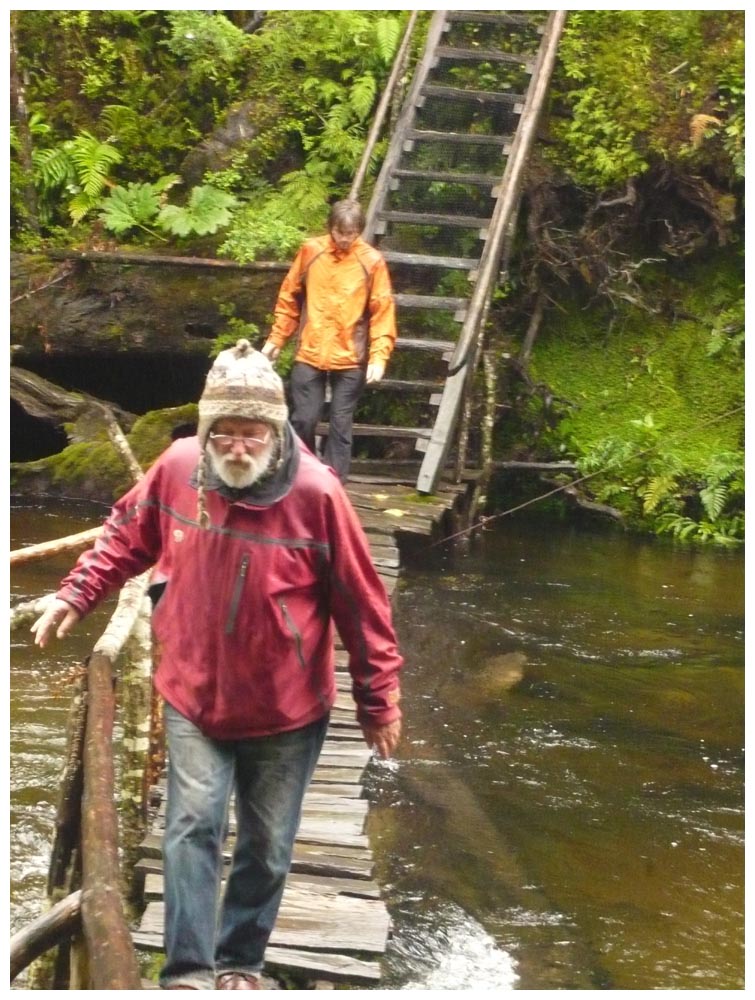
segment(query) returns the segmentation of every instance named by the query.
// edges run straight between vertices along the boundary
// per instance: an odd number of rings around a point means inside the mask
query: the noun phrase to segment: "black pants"
[[[358,368],[336,371],[324,371],[304,363],[296,362],[291,372],[292,425],[305,444],[314,452],[316,427],[320,418],[325,398],[326,384],[330,382],[331,391],[329,432],[322,460],[334,469],[343,483],[347,481],[351,459],[353,414],[365,384],[365,370]]]

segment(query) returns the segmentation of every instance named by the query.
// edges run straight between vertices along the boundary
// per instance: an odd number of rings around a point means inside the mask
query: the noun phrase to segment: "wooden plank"
[[[299,973],[339,982],[370,986],[379,981],[381,974],[380,963],[359,959],[353,956],[328,953],[310,952],[291,948],[267,947],[265,955],[266,970]],[[162,931],[157,930],[143,931],[138,929],[132,936],[136,947],[151,951],[163,951]],[[149,985],[144,988],[158,988]]]
[[[501,179],[499,175],[493,175],[431,170],[407,169],[401,169],[394,172],[394,176],[400,179],[435,182],[493,189],[499,184]],[[446,264],[447,267],[472,271],[476,270],[479,260],[475,258],[447,258],[448,261],[459,260],[459,265]],[[432,266],[433,257],[429,254],[426,259],[404,262],[410,264],[416,264]],[[395,262],[388,258],[388,251],[383,254],[389,262]],[[423,255],[413,255],[409,256],[423,257]],[[399,260],[395,263],[403,263]]]
[[[442,382],[435,382],[427,380],[404,380],[385,378],[378,382],[370,385],[370,392],[375,391],[404,392],[408,393],[415,392],[420,392],[426,394],[442,389]],[[354,477],[350,476],[349,482],[354,481]]]
[[[534,60],[530,55],[514,53],[488,49],[470,49],[445,46],[439,46],[435,52],[436,56],[441,59],[445,59],[465,61],[478,61],[508,63],[522,66],[526,72],[531,72],[534,67]]]
[[[388,510],[380,512],[375,512],[365,509],[362,514],[362,519],[365,524],[369,524],[374,531],[383,531],[391,534],[397,531],[402,531],[414,533],[426,536],[432,534],[434,526],[432,521],[404,515],[402,512]]]
[[[385,950],[390,929],[390,919],[382,901],[286,887],[276,923],[270,938],[270,946],[316,949],[327,952],[352,951],[369,954],[382,954]],[[138,928],[140,936],[149,937],[161,947],[164,921],[164,905],[161,900],[147,903]]]
[[[307,952],[288,948],[268,947],[265,954],[265,964],[268,969],[292,970],[336,982],[341,982],[357,985],[374,985],[381,977],[380,965],[375,962],[370,962],[350,956],[328,953]]]
[[[401,427],[388,425],[377,425],[358,423],[353,423],[352,429],[353,436],[372,436],[394,438],[406,438],[429,437],[431,432],[428,428]],[[330,426],[326,423],[320,423],[315,430],[318,435],[326,436]]]
[[[431,226],[445,226],[486,230],[490,223],[490,217],[477,217],[462,215],[454,215],[396,211],[379,211],[378,216],[379,220],[403,224]]]
[[[398,509],[409,515],[439,522],[451,508],[452,504],[433,499],[423,500],[417,499],[418,495],[414,493],[414,498],[410,500],[404,495],[392,493],[357,491],[351,488],[348,492],[353,507],[361,514],[361,509],[383,511],[389,509]],[[377,566],[377,561],[373,560]]]
[[[542,31],[542,26],[535,24],[527,15],[519,15],[501,11],[486,12],[475,10],[459,10],[457,11],[445,11],[446,21],[451,22],[473,22],[483,24],[508,25],[532,28],[538,31]]]
[[[321,891],[326,894],[337,894],[368,899],[381,899],[380,888],[374,880],[335,876],[310,874],[291,872],[287,877],[287,886],[304,888],[309,891]],[[152,869],[142,868],[145,876],[143,893],[145,901],[151,902],[163,899],[164,893],[164,882],[161,860],[154,859],[150,862]],[[230,864],[230,860],[225,866],[222,884],[224,886]]]
[[[407,137],[410,142],[445,143],[467,145],[487,145],[501,147],[505,155],[510,152],[513,141],[513,135],[509,134],[503,135],[497,135],[470,133],[442,132],[441,131],[412,129],[407,133]]]
[[[478,103],[499,104],[509,106],[512,113],[520,113],[524,106],[525,95],[498,91],[491,91],[475,90],[437,85],[428,85],[423,88],[424,95],[450,101],[459,100],[470,100]]]
[[[397,338],[396,345],[401,349],[410,349],[435,353],[440,353],[444,359],[450,358],[456,346],[455,342],[441,341],[429,338],[410,338],[401,336]],[[414,300],[413,305],[418,308],[424,308],[429,297],[415,296],[410,296]],[[424,299],[425,303],[420,302],[419,299]],[[380,465],[385,460],[380,460]],[[434,308],[434,306],[429,306],[429,308]]]
[[[468,304],[469,299],[457,297],[397,293],[393,296],[397,305],[403,307],[445,311],[464,310]],[[412,346],[426,349],[445,350],[455,348],[455,341],[442,341],[430,338],[402,338],[400,335],[397,339],[397,345]]]
[[[404,265],[436,267],[460,270],[475,270],[479,264],[479,258],[465,258],[441,256],[393,251],[386,251],[382,253],[387,262]],[[414,179],[447,180],[457,183],[466,183],[462,178],[475,176],[480,177],[480,175],[444,174],[423,171],[405,170],[396,171],[395,176]],[[490,180],[490,187],[500,182],[500,177],[486,178],[481,181],[483,184]]]
[[[361,879],[371,879],[373,868],[373,862],[371,852],[363,847],[355,847],[348,845],[323,845],[315,843],[298,842],[295,845],[291,871]],[[143,856],[136,866],[143,874],[156,870],[154,864],[161,863],[162,853],[162,838],[153,833],[147,836],[141,845]],[[226,860],[230,859],[231,853],[227,846],[223,855]]]

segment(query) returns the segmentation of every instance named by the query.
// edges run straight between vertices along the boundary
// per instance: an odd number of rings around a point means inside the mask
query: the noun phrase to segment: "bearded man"
[[[401,730],[398,673],[402,666],[385,591],[372,563],[365,535],[337,476],[310,453],[290,427],[282,382],[267,359],[242,339],[235,348],[221,353],[211,368],[200,403],[197,437],[177,440],[157,460],[142,480],[116,503],[94,548],[82,555],[60,587],[51,605],[32,627],[38,646],[63,636],[108,594],[152,566],[156,601],[152,618],[157,650],[154,683],[164,700],[168,753],[167,811],[164,844],[166,962],[159,983],[165,989],[261,989],[264,954],[279,908],[306,791],[322,745],[336,692],[333,645],[335,625],[347,650],[358,719],[367,744],[385,758],[395,750]],[[228,804],[234,789],[238,838],[219,913],[217,909]]]

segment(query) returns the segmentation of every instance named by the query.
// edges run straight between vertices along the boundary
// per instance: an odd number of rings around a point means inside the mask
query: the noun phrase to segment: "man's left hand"
[[[371,383],[378,382],[382,379],[385,369],[385,364],[378,362],[368,364],[366,371],[366,383]]]
[[[397,719],[393,722],[383,725],[371,725],[364,723],[360,724],[365,741],[370,749],[374,748],[380,757],[389,759],[398,744],[401,733],[401,720]]]

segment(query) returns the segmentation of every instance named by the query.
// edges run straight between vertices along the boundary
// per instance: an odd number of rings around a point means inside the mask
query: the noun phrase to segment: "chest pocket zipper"
[[[225,634],[227,635],[233,632],[248,570],[250,557],[246,554],[242,559],[233,592],[231,602],[229,613],[225,628]]]
[[[304,658],[302,637],[284,601],[278,598],[278,603],[285,620],[287,626],[295,641],[297,657],[302,668],[306,669],[307,665]]]

